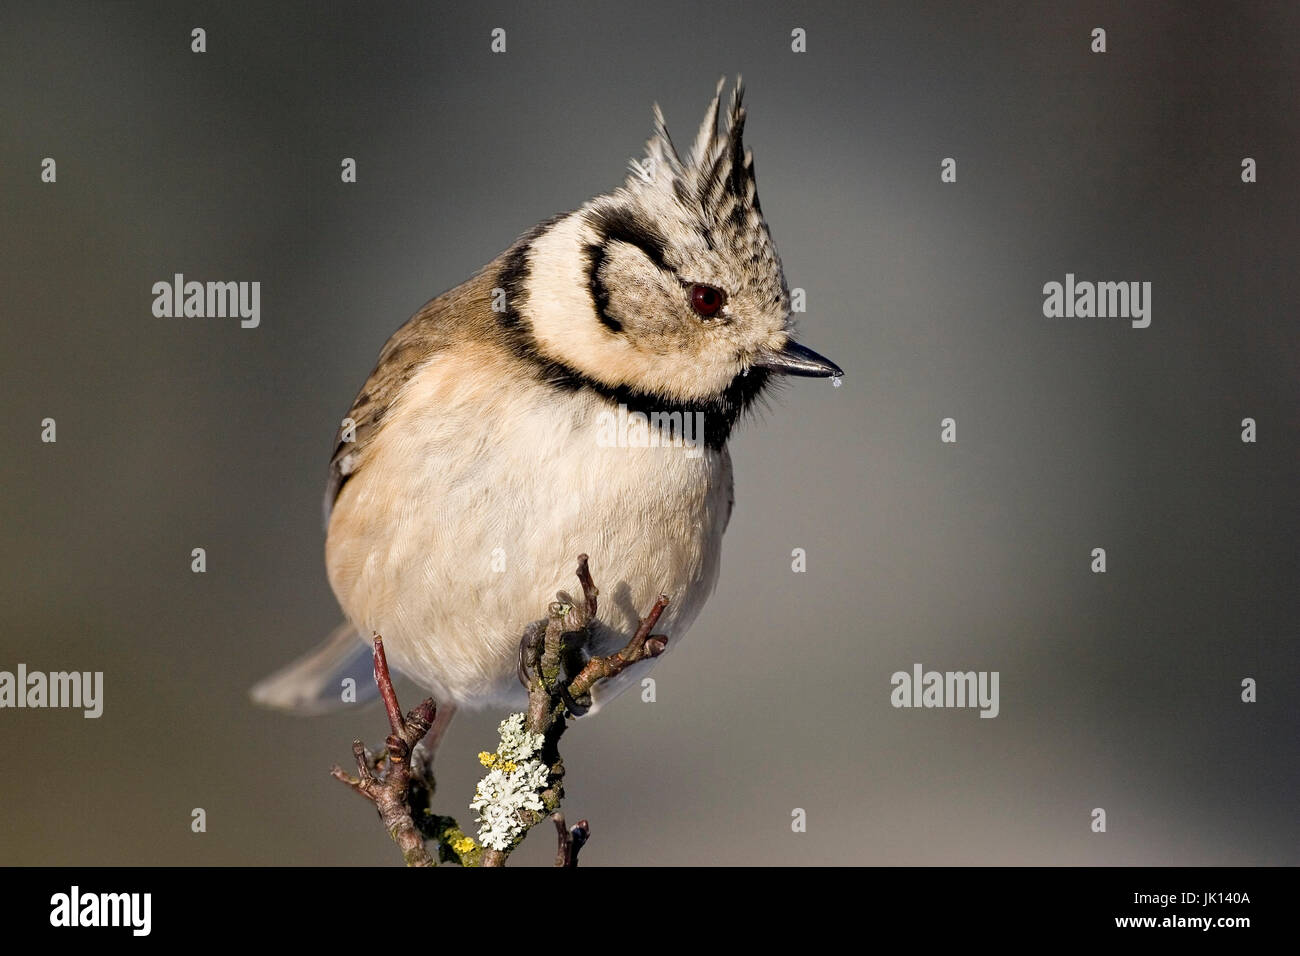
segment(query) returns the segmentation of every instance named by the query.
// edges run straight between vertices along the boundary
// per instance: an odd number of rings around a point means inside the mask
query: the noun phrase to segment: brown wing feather
[[[390,337],[381,352],[375,367],[359,392],[338,432],[336,446],[330,462],[324,505],[326,523],[343,486],[364,464],[368,451],[388,412],[406,384],[430,358],[459,338],[492,335],[490,300],[492,283],[498,269],[498,259],[469,280],[428,303]],[[343,441],[349,419],[353,425],[354,441]]]

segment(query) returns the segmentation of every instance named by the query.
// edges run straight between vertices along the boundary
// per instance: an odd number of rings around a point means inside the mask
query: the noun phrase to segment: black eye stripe
[[[626,243],[640,250],[657,268],[675,274],[676,270],[668,264],[665,258],[666,240],[650,226],[625,209],[618,208],[590,213],[588,219],[593,228],[600,234],[605,245],[613,241]]]
[[[599,273],[606,256],[606,247],[602,244],[588,244],[585,249],[588,265],[589,289],[594,309],[599,320],[613,333],[620,334],[623,330],[623,324],[608,314],[609,293]]]

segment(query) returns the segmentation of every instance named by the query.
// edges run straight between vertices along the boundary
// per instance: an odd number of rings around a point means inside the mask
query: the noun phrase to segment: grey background
[[[385,724],[378,709],[310,721],[256,711],[245,696],[253,681],[315,643],[339,618],[323,572],[320,501],[333,431],[389,333],[428,298],[460,282],[535,222],[615,185],[649,133],[654,99],[687,142],[720,74],[744,73],[761,197],[791,285],[808,290],[802,338],[849,370],[842,388],[799,380],[733,439],[738,494],[718,592],[680,649],[659,666],[657,704],[628,694],[565,737],[570,813],[593,821],[587,863],[1297,864],[1297,708],[1297,171],[1300,11],[1294,4],[590,4],[332,5],[7,4],[0,16],[0,367],[6,394],[0,508],[0,668],[104,670],[105,715],[95,722],[70,711],[0,711],[0,863],[393,864],[398,859],[368,807],[325,775],[357,734],[377,744]],[[892,709],[888,675],[912,665],[1001,672],[1001,715]],[[262,327],[244,332],[234,320],[154,319],[150,286],[173,276],[262,281]],[[1153,324],[1043,318],[1041,286],[1065,276],[1153,282]],[[462,818],[500,713],[458,720],[441,754],[439,808]],[[554,844],[549,832],[528,841],[518,862],[548,863]],[[1259,679],[1259,703],[1239,702],[1241,677]],[[1089,53],[1092,27],[1108,29],[1110,53]],[[339,182],[341,157],[358,158],[359,183]],[[1106,547],[1110,573],[1090,574],[1089,551]],[[494,26],[508,29],[508,54],[487,52]],[[1089,833],[1090,809],[1107,808],[1109,833]],[[1259,183],[1240,183],[1241,157],[1258,159]],[[940,444],[939,421],[957,418],[959,443]],[[208,53],[189,53],[191,27],[207,28]],[[58,184],[39,183],[43,156],[57,158]],[[1244,416],[1259,421],[1258,445],[1238,440]],[[190,548],[207,548],[208,573],[190,573]],[[939,161],[958,159],[958,183],[939,183]],[[38,440],[43,417],[58,419],[58,444]],[[807,548],[808,573],[790,573],[791,548]],[[191,808],[207,809],[208,833],[190,833]],[[808,53],[789,52],[794,26],[808,30]],[[791,833],[792,808],[807,809],[808,833]]]

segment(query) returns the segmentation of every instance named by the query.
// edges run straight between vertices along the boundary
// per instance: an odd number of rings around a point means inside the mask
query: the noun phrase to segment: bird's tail
[[[372,648],[362,640],[351,623],[344,623],[334,630],[322,643],[307,654],[259,682],[250,691],[251,698],[260,705],[306,716],[327,713],[358,703],[363,703],[378,696],[374,678]],[[352,682],[349,686],[343,682],[350,678]]]

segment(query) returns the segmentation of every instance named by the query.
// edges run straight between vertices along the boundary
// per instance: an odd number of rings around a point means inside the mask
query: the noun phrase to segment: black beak
[[[844,373],[835,363],[813,351],[791,340],[783,349],[777,352],[768,351],[760,354],[754,362],[754,366],[766,369],[774,373],[810,377],[841,377]]]

